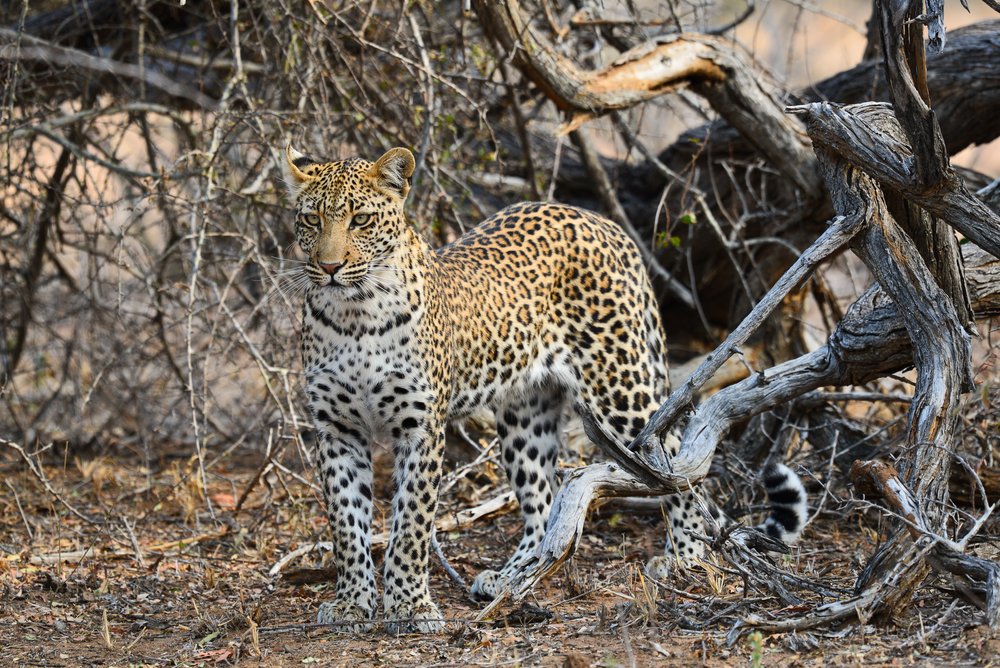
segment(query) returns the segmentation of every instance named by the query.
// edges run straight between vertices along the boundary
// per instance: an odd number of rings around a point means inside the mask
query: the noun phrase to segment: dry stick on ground
[[[914,541],[932,543],[926,559],[935,570],[952,574],[959,578],[960,585],[970,588],[980,600],[976,604],[986,612],[987,622],[992,628],[1000,628],[1000,565],[984,559],[963,553],[964,548],[996,506],[990,505],[984,512],[982,517],[958,544],[936,535],[931,522],[925,515],[920,502],[900,479],[895,469],[885,463],[874,461],[856,461],[851,468],[851,478],[857,489],[868,497],[882,498],[891,511],[903,519],[908,532]]]
[[[117,550],[102,552],[93,546],[83,549],[68,551],[38,554],[34,554],[28,557],[28,562],[34,565],[59,563],[64,562],[80,562],[89,557],[104,559],[132,557],[141,559],[144,552],[147,556],[151,553],[164,553],[176,549],[181,552],[186,548],[200,543],[225,537],[230,532],[227,528],[220,531],[215,531],[175,540],[144,546],[134,545],[132,550]]]
[[[46,491],[75,516],[84,521],[91,524],[105,524],[104,521],[89,517],[85,515],[67,502],[52,486],[44,472],[44,468],[37,460],[37,458],[30,455],[18,444],[0,437],[0,445],[6,446],[16,451],[26,464],[29,470],[32,474],[43,486]]]
[[[444,532],[454,531],[471,525],[481,520],[494,518],[512,511],[515,507],[515,500],[513,492],[509,491],[491,498],[472,508],[464,509],[453,514],[439,517],[435,522],[435,530]],[[272,577],[278,575],[284,567],[297,558],[316,550],[332,550],[332,542],[323,541],[302,545],[284,556],[272,566],[268,573]],[[373,547],[383,547],[388,544],[389,532],[383,532],[373,536],[371,542]]]

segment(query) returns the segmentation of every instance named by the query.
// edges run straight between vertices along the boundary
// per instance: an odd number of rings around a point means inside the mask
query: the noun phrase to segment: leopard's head
[[[409,179],[414,170],[414,157],[406,148],[393,148],[373,163],[359,158],[321,163],[307,158],[289,145],[285,151],[284,172],[296,213],[295,222],[296,241],[309,260],[304,269],[315,285],[340,287],[361,286],[371,272],[385,267],[385,263],[404,242],[407,224],[402,207],[410,188]]]

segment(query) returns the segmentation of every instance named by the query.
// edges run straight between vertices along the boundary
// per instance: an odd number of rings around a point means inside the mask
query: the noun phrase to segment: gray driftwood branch
[[[815,142],[821,143],[886,186],[890,187],[948,223],[982,248],[1000,258],[1000,216],[967,190],[959,174],[951,167],[944,171],[942,180],[930,186],[923,185],[915,172],[915,158],[909,146],[898,138],[901,132],[891,105],[883,103],[864,103],[842,107],[827,102],[789,107],[791,113],[804,116],[809,131]]]

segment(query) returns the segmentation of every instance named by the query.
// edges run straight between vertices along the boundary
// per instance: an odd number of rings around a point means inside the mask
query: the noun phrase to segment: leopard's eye
[[[358,229],[367,226],[372,220],[371,215],[366,213],[359,213],[354,215],[351,222],[351,228]]]
[[[306,214],[301,214],[300,220],[304,225],[312,227],[318,227],[321,221],[319,216],[315,214],[308,213]]]

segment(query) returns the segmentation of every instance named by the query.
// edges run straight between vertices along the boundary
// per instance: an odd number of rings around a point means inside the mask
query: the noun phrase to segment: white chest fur
[[[416,333],[422,314],[408,303],[402,295],[379,295],[377,299],[359,301],[341,300],[335,291],[314,290],[307,294],[304,318],[303,356],[310,407],[314,417],[321,421],[335,420],[362,434],[364,439],[391,442],[395,436],[393,431],[409,418],[422,413],[429,403],[429,385],[424,375],[419,356],[414,353]]]

